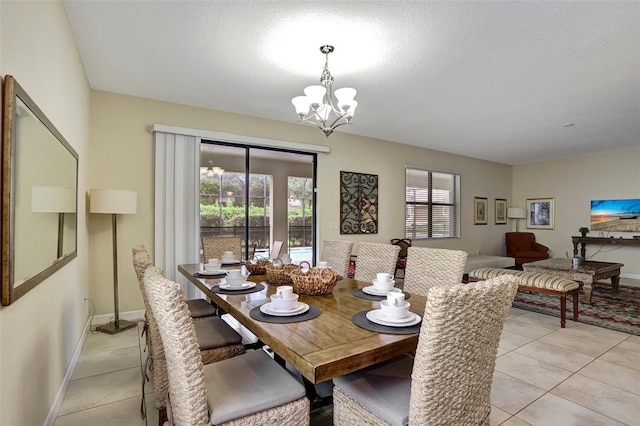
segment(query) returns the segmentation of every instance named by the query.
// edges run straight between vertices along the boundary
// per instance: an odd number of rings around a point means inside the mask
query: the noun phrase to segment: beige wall
[[[59,390],[88,316],[88,304],[82,300],[87,291],[88,263],[88,241],[83,196],[79,213],[78,257],[10,306],[0,308],[0,425],[39,425],[43,423]],[[89,128],[89,89],[62,2],[11,2],[1,1],[0,5],[1,25],[0,71],[2,75],[13,75],[30,96],[79,154],[80,160],[80,194],[84,192]]]
[[[504,165],[337,132],[327,139],[317,129],[292,122],[287,123],[97,91],[91,91],[91,152],[89,178],[91,187],[110,187],[135,190],[138,194],[138,214],[120,217],[118,230],[120,250],[120,308],[123,312],[142,309],[143,305],[130,260],[130,247],[139,242],[153,248],[152,147],[151,125],[155,123],[182,127],[329,146],[332,153],[318,155],[318,211],[320,240],[341,238],[356,241],[374,241],[387,242],[392,238],[404,236],[404,169],[406,164],[460,173],[462,177],[462,238],[424,242],[417,241],[416,245],[464,249],[472,253],[503,254],[505,225],[493,225],[493,198],[507,198],[511,192],[511,166]],[[376,235],[358,236],[339,235],[339,231],[329,230],[329,222],[339,221],[339,174],[341,170],[378,174],[380,194],[379,215],[380,232]],[[112,283],[110,272],[110,223],[108,218],[92,215],[90,219],[90,283],[98,314],[113,312],[111,299]],[[489,225],[473,226],[473,196],[483,196],[489,199]]]
[[[553,257],[564,257],[567,250],[572,254],[573,248],[570,236],[579,235],[578,228],[582,226],[590,227],[590,201],[602,199],[629,199],[640,198],[640,149],[631,151],[592,156],[586,156],[569,159],[522,165],[514,167],[513,190],[513,199],[516,206],[526,207],[526,198],[542,198],[553,197],[555,201],[555,230],[533,230],[541,243],[549,246]],[[599,261],[623,263],[622,275],[640,277],[640,249],[636,246],[631,247],[587,245],[587,259]],[[634,235],[640,235],[640,231],[635,233],[611,233],[610,236],[630,238]],[[525,223],[521,221],[520,230],[526,230]],[[598,236],[594,232],[589,236]]]

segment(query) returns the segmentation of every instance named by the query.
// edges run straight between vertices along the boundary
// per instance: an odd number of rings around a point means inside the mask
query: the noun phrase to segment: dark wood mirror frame
[[[12,76],[6,75],[4,81],[2,124],[2,218],[1,224],[2,244],[2,305],[9,305],[57,271],[77,256],[78,156],[76,152]],[[68,196],[63,210],[50,210],[36,207],[36,189],[51,188],[62,190]],[[16,245],[20,252],[19,278],[16,280]],[[27,131],[18,129],[22,118],[29,119]],[[30,235],[23,235],[15,229],[18,221],[21,229],[27,229]],[[68,237],[63,243],[64,234]],[[56,203],[62,202],[54,197]],[[16,210],[18,204],[20,211]]]

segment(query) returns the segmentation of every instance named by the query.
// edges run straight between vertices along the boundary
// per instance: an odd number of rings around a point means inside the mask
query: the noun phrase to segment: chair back
[[[204,378],[202,357],[196,337],[195,328],[180,285],[165,278],[159,268],[152,266],[146,270],[144,277],[144,284],[152,311],[157,320],[159,330],[165,349],[169,382],[169,390],[172,424],[177,426],[208,425],[209,421],[207,398],[207,392]]]
[[[240,237],[202,237],[201,240],[203,252],[203,262],[206,263],[209,259],[214,258],[221,259],[224,252],[227,251],[232,251],[235,259],[239,260],[243,258],[242,253],[242,241]]]
[[[513,254],[523,251],[530,251],[535,242],[535,234],[527,232],[507,232],[505,235],[508,250],[510,248],[514,250]]]
[[[168,390],[168,380],[166,374],[166,368],[163,362],[157,362],[157,360],[164,360],[165,353],[157,322],[148,299],[144,281],[145,271],[153,265],[149,254],[144,245],[137,245],[132,248],[133,258],[133,263],[145,307],[145,317],[147,325],[147,343],[149,350],[150,361],[153,367],[153,386],[155,403],[158,410],[163,410],[166,406],[166,398]],[[161,275],[164,275],[161,269],[153,267],[159,271]]]
[[[380,243],[372,243],[364,242],[359,244],[358,253],[355,272],[354,279],[361,281],[370,282],[375,278],[377,273],[387,273],[394,275],[400,247],[396,245]]]
[[[412,246],[412,240],[410,239],[405,238],[403,239],[391,239],[391,244],[400,246],[400,251],[398,256],[400,259],[405,258],[407,257],[408,253],[408,248]]]
[[[279,257],[282,249],[283,243],[283,241],[279,241],[277,240],[273,242],[273,243],[270,250],[270,259],[275,259]]]
[[[489,424],[490,400],[491,387],[499,341],[506,318],[518,288],[517,279],[510,274],[478,283],[460,284],[450,287],[433,287],[429,292],[416,352],[412,376],[409,418],[409,423],[414,425],[441,424],[455,425],[462,424]]]
[[[324,240],[322,246],[320,257],[320,261],[326,261],[330,267],[344,277],[347,276],[353,245],[353,241],[341,240]]]
[[[404,290],[421,295],[426,296],[431,288],[435,286],[441,286],[450,287],[462,282],[467,256],[466,252],[458,250],[439,249],[419,247],[409,247],[408,254],[404,277]]]

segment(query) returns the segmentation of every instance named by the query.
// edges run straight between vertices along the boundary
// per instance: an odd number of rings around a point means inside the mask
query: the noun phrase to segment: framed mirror
[[[1,298],[2,305],[9,305],[68,263],[77,256],[77,211],[78,155],[75,151],[12,76],[6,75],[4,81],[2,127],[2,277]]]

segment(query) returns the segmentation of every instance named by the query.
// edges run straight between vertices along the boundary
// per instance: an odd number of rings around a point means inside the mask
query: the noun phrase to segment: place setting
[[[213,258],[208,260],[208,262],[200,265],[200,270],[194,274],[195,277],[206,278],[212,278],[224,276],[226,274],[226,270],[221,269],[222,263],[217,258]]]
[[[249,313],[251,318],[260,321],[274,323],[291,323],[303,321],[315,318],[321,314],[321,310],[316,306],[303,303],[298,301],[300,295],[293,293],[293,286],[277,286],[276,293],[270,296],[271,301],[253,309]]]
[[[356,289],[352,292],[354,296],[361,299],[375,301],[380,301],[385,299],[389,293],[398,293],[403,294],[405,299],[410,298],[410,293],[406,292],[399,288],[395,287],[395,283],[394,276],[387,273],[377,273],[376,278],[372,280],[372,285]]]
[[[226,277],[218,284],[212,287],[211,291],[221,294],[245,294],[257,292],[262,290],[265,288],[263,284],[258,284],[247,280],[251,273],[243,274],[242,269],[232,269],[225,271]]]
[[[353,315],[352,320],[358,326],[371,331],[380,332],[390,334],[411,334],[420,332],[421,316],[409,311],[411,304],[406,302],[404,293],[400,292],[390,292],[385,299],[380,301],[380,309],[374,309],[359,312]]]

